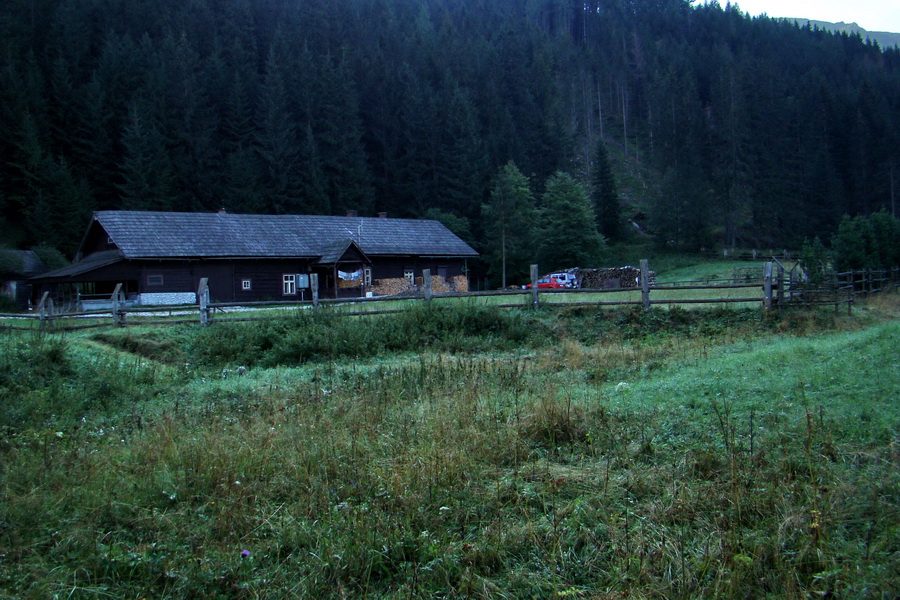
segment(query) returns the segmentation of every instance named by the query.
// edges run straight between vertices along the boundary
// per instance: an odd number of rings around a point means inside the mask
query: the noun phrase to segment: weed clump
[[[372,358],[389,352],[420,352],[424,351],[461,353],[510,350],[516,347],[542,343],[540,335],[545,329],[537,318],[524,313],[474,306],[445,307],[418,307],[393,315],[368,317],[363,319],[325,312],[318,314],[306,311],[287,319],[257,323],[219,324],[196,333],[187,353],[202,364],[235,364],[271,366],[350,359]]]

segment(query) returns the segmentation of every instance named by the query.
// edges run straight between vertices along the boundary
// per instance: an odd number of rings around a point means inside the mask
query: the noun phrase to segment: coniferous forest
[[[634,230],[625,223],[632,217],[661,244],[688,249],[720,246],[799,247],[804,238],[829,237],[843,217],[895,210],[900,187],[900,51],[782,21],[748,17],[731,5],[694,6],[686,0],[159,0],[4,0],[0,9],[0,237],[7,246],[50,245],[72,256],[92,210],[121,209],[336,214],[355,209],[362,217],[385,210],[390,216],[440,218],[487,256],[510,212],[531,215],[521,227],[501,232],[523,252],[530,244],[511,240],[544,221],[593,211],[597,220],[584,242],[590,246]],[[548,205],[567,193],[580,204],[576,211]],[[524,193],[502,206],[504,180]]]

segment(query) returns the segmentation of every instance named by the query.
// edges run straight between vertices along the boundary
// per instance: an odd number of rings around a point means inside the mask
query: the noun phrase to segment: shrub
[[[844,216],[837,231],[832,239],[836,268],[841,271],[853,269],[878,268],[888,269],[900,266],[900,221],[883,211],[872,215],[852,217]]]
[[[398,314],[360,318],[340,314],[304,312],[285,320],[256,323],[219,324],[199,331],[189,345],[188,355],[199,364],[232,364],[275,366],[353,358],[357,359],[374,357],[386,352],[419,352],[423,350],[465,352],[487,351],[537,343],[547,333],[536,315],[493,308],[472,306],[438,307],[417,306]]]

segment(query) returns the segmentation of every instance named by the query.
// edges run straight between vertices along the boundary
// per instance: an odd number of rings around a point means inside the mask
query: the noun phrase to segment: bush
[[[460,306],[446,308],[418,306],[398,314],[360,318],[337,314],[304,312],[285,320],[256,323],[219,324],[199,331],[190,343],[189,356],[198,363],[221,365],[233,364],[271,366],[355,358],[371,358],[387,352],[419,352],[423,350],[437,351],[472,352],[507,349],[517,346],[540,343],[541,337],[546,337],[546,328],[541,325],[537,315],[486,307]]]
[[[844,217],[832,239],[836,268],[841,271],[871,268],[876,269],[887,269],[900,267],[900,221],[883,211],[869,216]]]
[[[827,251],[819,237],[815,237],[812,241],[805,239],[802,248],[800,261],[810,279],[810,283],[821,284],[824,280],[827,266],[830,261]]]

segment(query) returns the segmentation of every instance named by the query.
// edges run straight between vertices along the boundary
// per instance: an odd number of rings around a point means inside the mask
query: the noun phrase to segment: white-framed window
[[[242,279],[241,284],[241,289],[244,291],[250,291],[252,288],[252,283],[251,279]]]
[[[297,295],[296,280],[296,274],[283,274],[283,295]]]
[[[147,275],[147,286],[162,286],[164,283],[164,279],[162,274],[157,274],[153,275]]]
[[[410,285],[415,285],[415,272],[413,268],[404,268],[404,278],[406,278]]]
[[[364,285],[368,287],[372,286],[372,272],[371,267],[364,267]]]

